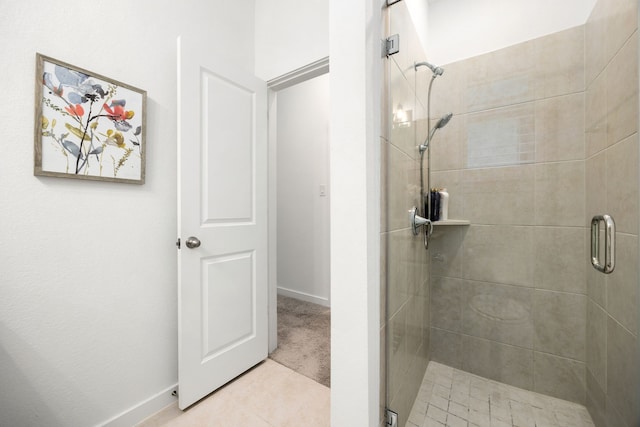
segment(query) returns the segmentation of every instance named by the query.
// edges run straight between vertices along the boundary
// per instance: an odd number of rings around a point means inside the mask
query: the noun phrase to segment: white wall
[[[267,81],[329,56],[329,0],[256,0],[255,9],[255,68],[256,76]]]
[[[429,2],[428,15],[428,43],[429,61],[438,64],[445,64],[475,56],[576,26],[584,24],[595,4],[595,0],[468,0],[437,0]]]
[[[299,4],[291,1],[287,13],[276,13],[275,0],[268,3],[268,13],[254,13],[253,1],[220,0],[216,2],[155,0],[94,2],[90,6],[78,0],[53,0],[45,3],[9,2],[0,15],[0,48],[6,65],[0,85],[5,101],[0,106],[4,148],[0,161],[0,376],[0,425],[58,426],[100,424],[171,388],[177,382],[176,267],[174,242],[176,237],[176,37],[182,33],[201,40],[205,52],[248,70],[255,70],[265,81],[329,55],[328,0]],[[334,2],[331,13],[336,43],[344,36],[351,36],[335,54],[338,73],[330,78],[333,89],[341,92],[332,102],[332,116],[341,118],[334,135],[342,146],[333,156],[345,156],[332,172],[343,182],[331,188],[343,187],[333,217],[341,219],[333,231],[339,259],[332,275],[342,304],[333,307],[333,366],[337,379],[332,388],[334,425],[373,425],[377,417],[379,362],[378,202],[374,197],[379,190],[376,122],[378,79],[370,73],[379,41],[379,4]],[[32,177],[33,97],[36,51],[148,90],[147,184],[136,186]],[[256,39],[262,42],[283,23],[294,27],[287,34],[287,49],[268,43],[259,50],[274,48],[279,54],[254,55],[254,15],[256,19]],[[368,219],[352,229],[352,208]]]
[[[331,211],[331,286],[332,308],[331,347],[332,351],[331,426],[369,427],[378,425],[380,373],[380,140],[381,44],[381,0],[350,1],[330,0],[330,54],[331,62],[330,85],[331,96],[330,163],[330,177],[332,184]]]
[[[429,9],[430,2],[423,0],[404,0],[412,20],[415,28],[420,30],[418,33],[418,37],[422,46],[422,50],[426,52],[429,51]],[[426,58],[416,58],[417,62],[426,60]]]
[[[330,185],[329,180],[329,75],[325,74],[277,92],[277,255],[277,271],[278,293],[328,306],[330,305],[329,218]],[[320,186],[325,188],[324,195],[320,194]]]
[[[176,222],[176,36],[183,34],[202,40],[209,54],[250,71],[254,71],[253,1],[220,0],[215,2],[154,0],[94,2],[75,0],[53,0],[45,2],[4,2],[0,20],[0,51],[4,59],[0,91],[5,99],[0,105],[0,121],[3,125],[3,151],[0,162],[0,426],[49,426],[92,425],[103,422],[177,383]],[[32,175],[35,56],[36,51],[133,85],[148,90],[146,184],[142,186],[37,177]],[[233,39],[233,45],[218,42]]]

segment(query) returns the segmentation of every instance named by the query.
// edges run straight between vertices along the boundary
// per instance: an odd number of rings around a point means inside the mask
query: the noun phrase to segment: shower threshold
[[[420,390],[405,427],[441,427],[445,426],[496,427],[595,427],[592,419],[584,406],[515,387],[491,380],[431,361],[428,366]]]

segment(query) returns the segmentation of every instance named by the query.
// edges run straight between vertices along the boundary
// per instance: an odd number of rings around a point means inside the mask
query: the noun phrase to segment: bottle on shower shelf
[[[431,221],[438,221],[440,214],[440,192],[435,188],[430,189],[430,217]]]
[[[440,205],[439,220],[447,220],[448,218],[448,212],[449,194],[446,188],[443,188],[439,190],[440,200]]]

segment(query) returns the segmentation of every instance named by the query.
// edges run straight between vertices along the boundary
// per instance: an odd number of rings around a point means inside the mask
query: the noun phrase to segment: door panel
[[[255,338],[256,334],[255,303],[256,289],[253,257],[254,251],[250,252],[220,257],[213,257],[202,260],[203,324],[203,359],[207,360],[216,356],[221,352],[242,344],[247,341]]]
[[[266,84],[245,72],[222,63],[216,58],[208,58],[189,41],[181,39],[178,48],[178,230],[182,243],[192,236],[200,239],[199,247],[189,248],[183,243],[178,253],[179,277],[179,407],[184,409],[266,358],[267,354],[267,203]]]
[[[203,170],[206,187],[203,192],[205,210],[202,215],[206,222],[228,224],[234,222],[247,222],[253,220],[253,202],[255,198],[253,186],[253,160],[255,151],[253,129],[255,106],[255,93],[208,70],[202,70],[201,75],[203,90],[202,112],[203,135]]]

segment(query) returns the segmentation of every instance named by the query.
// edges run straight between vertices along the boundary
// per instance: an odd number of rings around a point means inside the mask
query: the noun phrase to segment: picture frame
[[[145,184],[146,134],[146,91],[41,54],[36,52],[36,74],[34,140],[34,175],[137,184]]]

